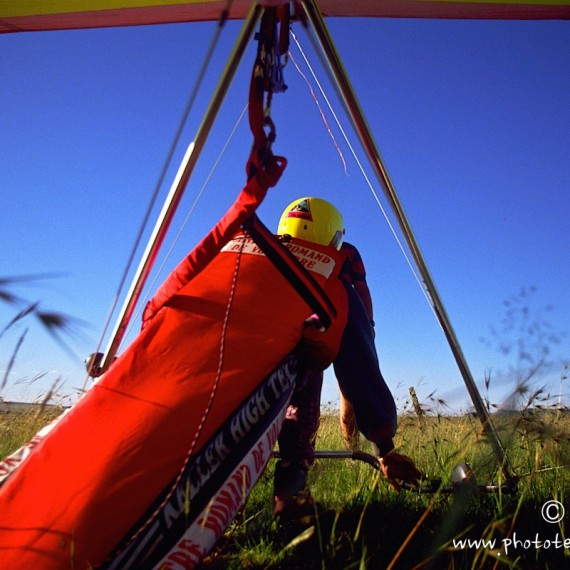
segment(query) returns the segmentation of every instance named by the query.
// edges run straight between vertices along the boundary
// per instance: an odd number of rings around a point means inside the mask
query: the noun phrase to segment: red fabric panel
[[[499,2],[491,0],[484,0],[469,2],[446,0],[433,0],[429,1],[419,0],[356,0],[350,3],[343,0],[320,0],[318,3],[324,16],[367,17],[405,18],[456,19],[554,19],[570,19],[570,3],[548,4],[518,2]]]

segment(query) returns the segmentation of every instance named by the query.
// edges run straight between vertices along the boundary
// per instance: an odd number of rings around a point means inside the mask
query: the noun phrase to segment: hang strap
[[[290,251],[275,237],[254,213],[248,219],[243,225],[243,227],[266,256],[276,267],[305,301],[318,317],[323,329],[327,329],[332,323],[337,314],[336,309],[323,289],[310,273],[306,270]]]
[[[283,70],[282,55],[287,53],[288,49],[289,23],[289,5],[276,8],[266,8],[261,18],[260,29],[256,36],[258,43],[257,53],[252,72],[249,95],[249,121],[254,140],[251,156],[247,166],[248,177],[252,176],[270,160],[272,155],[271,146],[275,139],[275,128],[270,116],[270,110],[273,93],[284,92],[287,88],[283,78]],[[270,130],[267,134],[266,127]]]

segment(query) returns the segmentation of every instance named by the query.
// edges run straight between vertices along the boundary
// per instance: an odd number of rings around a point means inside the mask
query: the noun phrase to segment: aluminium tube
[[[252,37],[262,9],[258,4],[254,3],[243,25],[239,36],[230,55],[193,142],[189,146],[176,176],[135,275],[123,306],[101,365],[101,373],[105,372],[115,357],[128,325],[159,250],[163,242],[191,175],[197,163],[220,107],[232,81],[246,48]]]
[[[314,0],[302,0],[302,4],[308,20],[316,34],[322,51],[325,56],[336,83],[342,95],[346,109],[384,192],[393,210],[422,277],[438,321],[444,332],[468,391],[477,414],[489,439],[499,465],[507,480],[512,479],[508,458],[473,378],[464,355],[430,273],[381,157],[360,105],[348,78],[323,18]]]

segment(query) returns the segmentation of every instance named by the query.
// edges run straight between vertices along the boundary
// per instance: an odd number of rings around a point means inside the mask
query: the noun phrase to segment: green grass
[[[476,493],[469,491],[453,493],[394,492],[372,467],[364,463],[341,459],[317,459],[310,475],[311,492],[319,505],[319,512],[309,520],[278,526],[272,515],[273,459],[252,493],[244,509],[228,529],[216,549],[204,562],[203,567],[213,569],[350,569],[424,568],[443,569],[516,568],[557,569],[566,567],[570,559],[570,549],[555,546],[555,539],[570,545],[567,522],[570,518],[570,444],[570,417],[561,411],[527,411],[497,419],[497,426],[506,445],[513,470],[520,478],[515,493]],[[428,477],[449,485],[450,470],[460,461],[467,461],[472,467],[478,483],[501,483],[501,472],[483,436],[478,419],[471,417],[426,416],[422,420],[402,415],[396,443],[401,451],[411,456]],[[56,410],[48,409],[0,415],[0,454],[5,455],[26,441],[43,425],[51,420]],[[316,449],[343,449],[337,417],[328,413],[322,419]],[[566,506],[567,514],[559,524],[547,523],[540,514],[544,503],[554,498]],[[495,540],[495,548],[459,546],[458,539],[478,539]],[[368,451],[368,445],[363,440],[363,450]]]
[[[0,412],[0,458],[5,457],[26,443],[44,426],[57,416],[62,413],[63,408],[59,406],[50,406],[37,404],[22,410],[8,411],[4,410]]]

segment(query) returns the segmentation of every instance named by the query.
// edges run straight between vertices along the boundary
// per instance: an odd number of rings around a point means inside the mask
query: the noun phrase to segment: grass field
[[[515,568],[558,569],[568,567],[570,560],[570,467],[570,415],[563,411],[530,409],[495,419],[512,468],[519,479],[514,492],[481,493],[465,488],[454,493],[444,492],[402,491],[399,495],[367,464],[345,459],[321,459],[316,462],[310,476],[311,491],[319,506],[314,518],[278,526],[272,517],[272,487],[273,459],[238,517],[228,529],[216,549],[204,562],[204,567],[213,569],[310,568],[332,569],[359,568],[381,569],[444,568]],[[503,483],[501,471],[484,438],[478,420],[472,417],[425,416],[420,419],[410,414],[400,418],[397,444],[401,451],[411,456],[431,480],[439,480],[447,486],[453,466],[462,461],[470,463],[478,484]],[[0,414],[0,456],[4,456],[31,438],[36,431],[56,414],[58,410],[50,408]],[[322,419],[316,447],[321,450],[343,449],[336,415],[327,413]],[[561,513],[560,504],[567,511],[560,521],[552,522]]]

